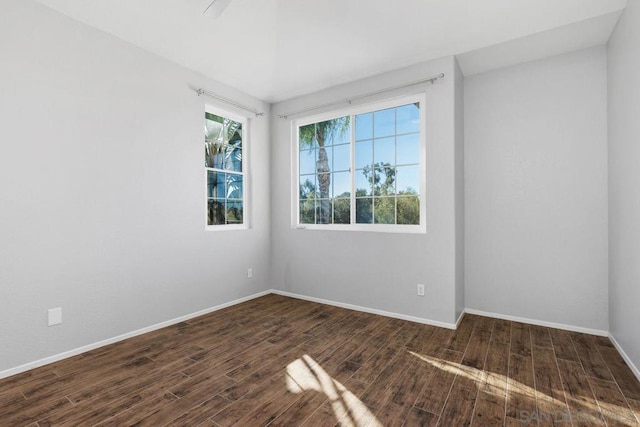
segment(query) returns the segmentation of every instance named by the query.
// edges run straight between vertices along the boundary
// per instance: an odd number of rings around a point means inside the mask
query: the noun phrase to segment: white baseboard
[[[150,332],[204,315],[272,293],[271,289],[255,294],[199,311],[153,325],[104,340],[77,348],[16,367],[5,370],[0,372],[0,379],[6,378],[33,369],[75,356],[88,351]]]
[[[544,321],[501,314],[472,309],[465,309],[465,313],[488,317],[518,322],[564,330],[583,333],[600,336],[608,337],[609,335],[608,331],[587,328]]]
[[[614,345],[617,350],[623,358],[636,377],[640,382],[640,370],[626,353],[611,333],[609,333],[608,337]]]
[[[455,328],[457,329],[459,326],[465,315],[465,311],[463,310],[458,317],[457,321],[456,322]]]
[[[289,292],[275,289],[272,289],[271,292],[278,295],[290,297],[323,304],[349,309],[357,311],[389,317],[424,324],[451,329],[456,329],[457,324],[442,322],[419,317],[411,316],[364,307],[356,305],[317,298]],[[458,323],[462,317],[462,314],[458,320]]]

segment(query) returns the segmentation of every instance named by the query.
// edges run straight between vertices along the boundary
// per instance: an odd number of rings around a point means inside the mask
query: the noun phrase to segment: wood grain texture
[[[511,353],[514,354],[525,357],[531,357],[531,327],[528,325],[516,322],[513,322],[511,326]]]
[[[509,373],[507,399],[506,412],[509,417],[516,419],[523,417],[523,414],[537,414],[534,378],[533,373],[533,364],[531,356],[523,356],[511,353],[509,363]]]
[[[532,344],[539,347],[546,347],[551,348],[553,347],[550,334],[549,329],[541,326],[533,325],[532,324],[531,329]]]
[[[556,414],[568,414],[568,409],[558,367],[555,358],[553,348],[540,347],[533,345],[532,350],[534,369],[534,376],[536,392],[537,410],[539,414],[549,414],[539,420],[540,425],[547,426],[552,426],[558,424]]]
[[[616,383],[597,379],[590,379],[589,381],[595,396],[598,402],[607,425],[633,425],[636,421],[635,415],[631,410],[624,396]]]
[[[608,339],[467,314],[455,331],[274,295],[269,295],[30,371],[0,381],[0,425],[37,427],[63,425],[74,426],[264,426],[323,426],[342,425],[365,426],[410,426],[613,425],[632,426],[640,423],[640,384]]]
[[[493,327],[491,340],[504,343],[510,343],[511,327],[511,322],[505,320],[499,319],[494,320],[494,327]]]
[[[506,399],[508,380],[509,344],[501,341],[491,341],[488,351],[484,370],[482,380],[478,386],[479,390],[476,402],[472,424],[480,426],[496,426],[504,424]]]
[[[628,367],[622,357],[613,346],[604,346],[598,345],[598,349],[600,353],[606,361],[607,366],[624,394],[628,399],[635,400],[640,400],[640,381],[633,376],[628,376]]]
[[[640,400],[628,399],[627,400],[628,404],[629,402],[630,407],[634,413],[636,420],[637,423],[640,424]]]
[[[562,359],[558,359],[559,370],[563,384],[570,412],[570,416],[571,422],[575,425],[582,426],[605,425],[594,395],[591,389],[589,382],[582,366],[578,363],[569,361]]]
[[[471,425],[473,412],[478,390],[477,383],[473,378],[466,375],[457,375],[444,408],[440,416],[442,421],[446,420],[449,425],[462,426],[467,426]]]
[[[557,358],[566,360],[574,362],[579,362],[579,359],[572,341],[570,333],[566,331],[555,329],[550,329],[550,333],[552,340],[552,344]]]
[[[505,414],[505,397],[481,390],[479,390],[475,404],[475,408],[472,421],[472,425],[483,426],[501,426],[504,424]]]
[[[571,333],[571,337],[579,357],[580,361],[583,366],[588,377],[609,380],[614,380],[607,365],[600,353],[594,345],[593,341],[586,335],[575,333]]]

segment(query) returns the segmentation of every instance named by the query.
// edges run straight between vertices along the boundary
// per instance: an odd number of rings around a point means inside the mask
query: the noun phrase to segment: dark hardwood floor
[[[53,425],[246,426],[407,425],[477,426],[504,425],[596,425],[623,426],[640,425],[640,384],[611,343],[605,338],[470,315],[466,315],[457,331],[434,327],[273,295],[269,295],[167,328],[111,345],[0,381],[0,425],[40,427]]]

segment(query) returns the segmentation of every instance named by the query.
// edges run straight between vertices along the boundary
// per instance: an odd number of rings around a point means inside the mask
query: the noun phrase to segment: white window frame
[[[243,224],[224,224],[208,225],[208,171],[216,169],[204,167],[204,187],[205,197],[204,218],[206,231],[222,231],[245,230],[249,229],[249,183],[249,166],[248,162],[249,142],[249,117],[242,116],[206,103],[204,112],[212,114],[241,123],[242,127],[242,172],[228,171],[232,173],[242,175],[243,183],[243,194],[242,198],[243,206]],[[207,119],[203,115],[203,121]]]
[[[426,94],[423,92],[414,94],[356,106],[310,116],[306,116],[292,121],[292,139],[291,220],[292,229],[311,230],[356,231],[385,232],[390,233],[427,233],[426,213]],[[299,127],[349,115],[353,116],[419,102],[420,132],[420,149],[419,153],[420,167],[420,187],[419,191],[420,209],[420,224],[416,225],[398,224],[363,224],[355,223],[355,154],[355,127],[352,119],[351,123],[350,149],[351,193],[351,224],[300,224],[299,179],[299,152],[300,148],[299,135]]]

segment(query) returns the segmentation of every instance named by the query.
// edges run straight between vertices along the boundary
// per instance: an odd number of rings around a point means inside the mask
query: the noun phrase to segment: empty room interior
[[[243,426],[387,426],[640,425],[640,0],[397,0],[184,0],[1,0],[0,19],[0,425],[39,427],[56,425]]]

